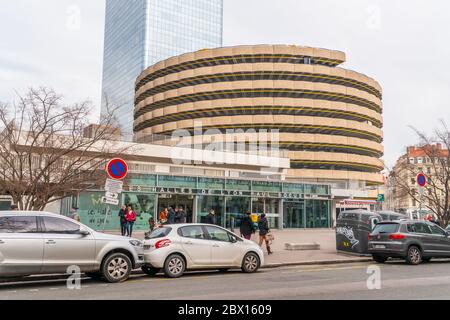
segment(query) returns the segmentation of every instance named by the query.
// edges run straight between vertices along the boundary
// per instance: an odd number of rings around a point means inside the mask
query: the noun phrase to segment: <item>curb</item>
[[[307,261],[295,262],[277,263],[273,263],[267,264],[261,267],[262,268],[264,269],[277,268],[288,266],[292,266],[313,265],[323,265],[344,264],[354,263],[369,262],[374,260],[371,258],[360,258],[362,259],[342,260],[344,259],[334,260],[329,260]]]
[[[273,263],[267,264],[261,267],[261,269],[272,269],[289,266],[327,265],[338,264],[345,264],[354,263],[369,262],[373,260],[370,258],[360,258],[362,259],[342,260],[344,259],[334,260],[329,260],[307,261],[292,262],[280,263]],[[34,276],[23,278],[19,278],[0,280],[0,285],[11,284],[23,284],[30,283],[38,281],[59,281],[66,280],[70,275],[59,274],[54,275],[38,276]],[[132,271],[131,275],[142,275],[144,274],[141,270],[137,269]]]

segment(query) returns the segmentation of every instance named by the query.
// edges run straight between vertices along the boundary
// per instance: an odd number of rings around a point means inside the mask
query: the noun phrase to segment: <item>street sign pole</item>
[[[108,217],[111,212],[111,205],[118,206],[120,203],[119,197],[123,190],[123,180],[127,176],[128,170],[128,166],[124,159],[116,158],[109,161],[106,167],[106,170],[109,177],[106,181],[105,186],[105,197],[102,198],[102,202],[107,205],[107,207],[103,224],[103,231],[105,231]]]
[[[423,204],[423,194],[424,190],[423,190],[427,184],[427,178],[424,173],[419,173],[416,180],[419,187],[419,217],[421,217],[422,210]]]
[[[107,219],[111,210],[110,207],[110,205],[108,205],[106,210],[105,217],[103,224],[103,232],[105,231]]]
[[[423,187],[420,187],[419,185],[419,217],[421,217],[422,209],[423,193]]]

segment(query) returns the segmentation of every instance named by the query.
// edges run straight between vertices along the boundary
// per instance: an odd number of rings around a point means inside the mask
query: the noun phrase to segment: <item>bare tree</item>
[[[89,102],[83,102],[67,106],[62,103],[62,97],[49,88],[32,89],[24,96],[19,96],[18,103],[8,104],[0,102],[0,194],[9,194],[21,210],[43,210],[48,204],[83,191],[94,185],[99,185],[106,178],[104,168],[115,143],[110,140],[114,134],[115,120],[112,114],[103,115],[99,125],[90,127],[89,137],[84,137],[85,130],[88,126],[92,108]]]
[[[450,223],[450,131],[445,121],[441,121],[440,127],[434,130],[434,134],[432,138],[417,129],[413,128],[420,140],[419,148],[421,149],[424,155],[422,164],[411,163],[406,155],[397,164],[395,168],[391,171],[390,176],[393,180],[396,199],[405,199],[405,197],[410,197],[418,203],[421,199],[419,188],[413,185],[413,181],[420,172],[424,173],[427,177],[428,182],[422,194],[423,207],[428,209],[435,213],[441,223],[446,226]]]

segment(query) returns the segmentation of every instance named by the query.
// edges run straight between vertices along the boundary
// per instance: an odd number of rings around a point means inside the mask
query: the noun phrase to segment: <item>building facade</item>
[[[148,230],[150,217],[159,220],[158,213],[167,207],[177,208],[182,207],[187,212],[188,222],[202,222],[211,209],[215,210],[218,224],[230,229],[238,230],[243,216],[248,212],[256,215],[267,214],[271,228],[329,228],[333,225],[331,188],[330,184],[308,183],[298,183],[286,181],[286,175],[290,167],[290,160],[286,158],[241,152],[222,152],[144,143],[137,143],[114,139],[98,141],[84,150],[80,161],[90,163],[87,168],[93,180],[85,180],[85,185],[89,185],[88,190],[72,190],[74,195],[53,202],[45,207],[46,211],[68,215],[72,207],[77,207],[82,222],[96,230],[119,230],[120,225],[118,215],[121,205],[131,204],[138,215],[136,230]],[[103,160],[114,158],[118,156],[127,161],[129,173],[124,182],[123,192],[119,193],[118,206],[105,204],[102,198],[106,196],[105,184],[106,180],[106,164],[92,166],[92,157],[97,157]],[[24,134],[22,138],[17,140],[15,147],[20,149],[24,148],[39,155],[43,155],[41,146],[35,145]],[[12,200],[7,196],[0,196],[0,210],[8,210]],[[65,166],[71,165],[67,157],[65,161],[58,161],[53,168],[54,172],[64,171]],[[86,128],[84,137],[87,143],[95,129],[95,125]],[[41,167],[41,162],[33,160],[31,169],[38,171]],[[55,135],[54,139],[68,139],[62,135]],[[64,151],[66,144],[61,144],[57,150]],[[104,148],[99,155],[99,146]],[[70,152],[72,156],[76,157],[75,152]],[[49,154],[54,151],[47,148]],[[53,194],[56,198],[62,194]],[[110,128],[106,127],[108,133]]]
[[[222,46],[223,0],[107,0],[106,4],[102,96],[102,114],[114,111],[119,121],[122,134],[132,136],[133,116],[134,83],[137,76],[147,67],[169,57],[196,50]]]
[[[382,89],[376,81],[365,75],[339,67],[346,59],[345,54],[338,51],[305,47],[276,45],[257,45],[219,48],[188,53],[162,61],[148,68],[137,78],[136,85],[134,131],[138,140],[145,141],[146,137],[154,135],[171,135],[178,131],[196,132],[200,123],[202,133],[220,140],[234,140],[248,130],[278,130],[279,148],[288,150],[291,163],[286,179],[314,183],[331,183],[336,204],[345,199],[377,199],[369,197],[384,181],[382,173],[385,165],[381,159],[384,152],[383,146]]]
[[[391,209],[400,212],[410,213],[418,211],[420,207],[419,196],[419,187],[417,181],[417,175],[422,172],[427,176],[428,182],[433,184],[434,192],[433,196],[437,201],[446,202],[445,196],[446,187],[441,183],[447,179],[444,171],[450,157],[449,150],[444,148],[441,144],[434,144],[436,145],[414,146],[407,147],[407,152],[398,159],[389,177],[389,192],[388,197],[391,202]],[[424,202],[422,208],[425,212],[422,215],[427,212],[426,207],[426,197],[424,197]]]
[[[129,144],[133,145],[121,156],[127,160],[130,173],[124,181],[124,191],[120,196],[118,206],[107,205],[102,202],[105,192],[102,185],[92,188],[72,199],[67,199],[61,203],[61,212],[67,215],[72,204],[79,207],[79,214],[83,223],[97,230],[119,230],[119,221],[117,215],[121,205],[131,203],[138,216],[135,226],[137,230],[148,230],[150,216],[158,221],[159,213],[166,207],[183,207],[187,214],[187,222],[202,222],[211,209],[215,209],[217,224],[230,229],[238,230],[243,216],[248,212],[256,215],[267,214],[271,228],[306,228],[310,229],[329,228],[333,225],[331,190],[331,186],[327,184],[295,183],[286,181],[286,174],[291,165],[289,159],[238,153],[199,150],[150,144]],[[197,164],[177,164],[179,159],[195,161]],[[119,144],[128,144],[124,142],[117,142],[115,147],[120,148]],[[271,166],[270,172],[264,173]]]

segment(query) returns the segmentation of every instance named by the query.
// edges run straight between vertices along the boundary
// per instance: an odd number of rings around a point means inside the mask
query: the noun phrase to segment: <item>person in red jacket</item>
[[[134,223],[136,220],[137,216],[135,212],[133,210],[132,205],[128,205],[127,207],[127,211],[125,215],[125,218],[127,222],[127,235],[130,237],[132,237],[133,227]]]

